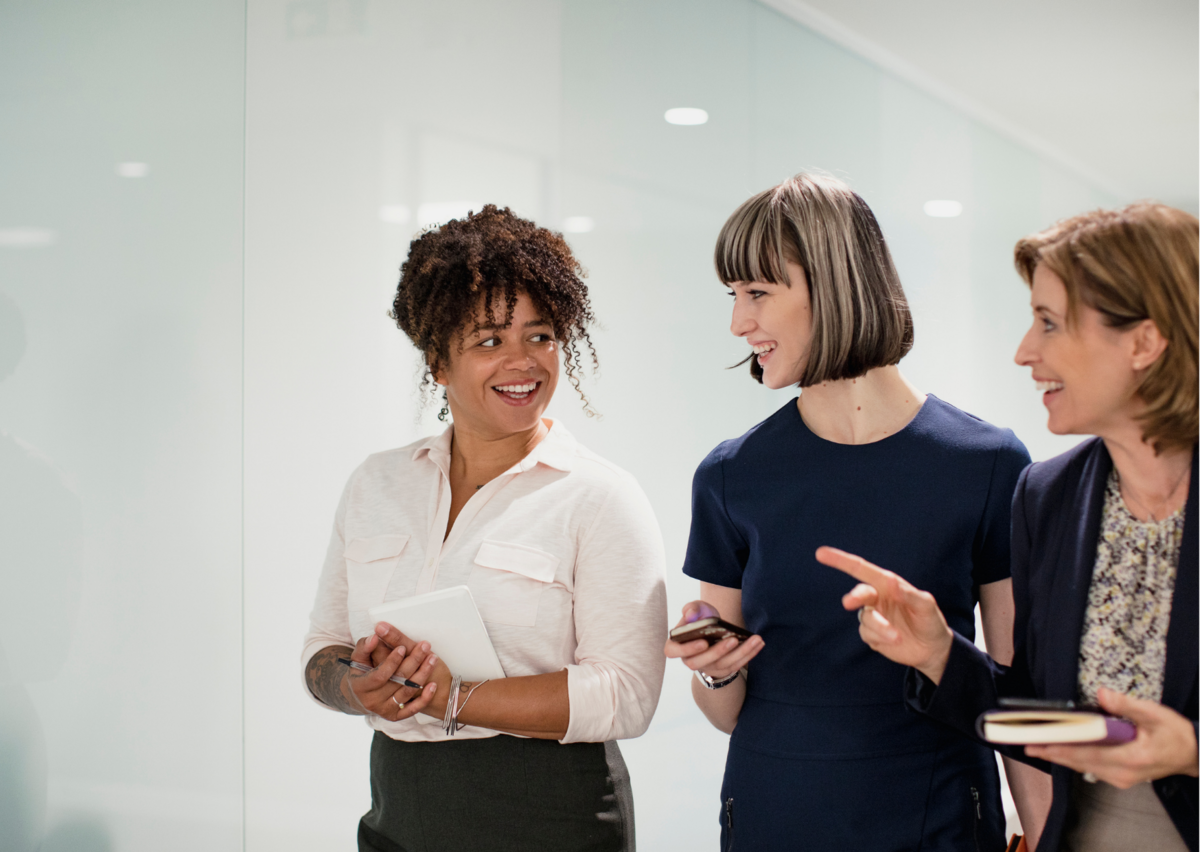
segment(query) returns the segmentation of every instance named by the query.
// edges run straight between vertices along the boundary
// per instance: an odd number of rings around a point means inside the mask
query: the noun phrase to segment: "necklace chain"
[[[1155,522],[1163,519],[1157,516],[1160,509],[1164,509],[1170,502],[1189,472],[1191,465],[1185,466],[1182,472],[1175,482],[1165,499],[1160,502],[1156,508],[1152,508],[1135,496],[1130,488],[1123,484],[1118,470],[1114,466],[1113,470],[1117,480],[1119,490],[1123,498],[1130,499],[1146,512],[1150,521]]]

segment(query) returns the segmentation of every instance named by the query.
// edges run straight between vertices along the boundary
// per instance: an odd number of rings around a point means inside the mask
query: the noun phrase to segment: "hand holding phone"
[[[667,657],[680,659],[688,668],[719,680],[745,667],[764,647],[763,639],[731,621],[724,620],[715,606],[705,601],[693,601],[684,605],[682,617],[669,634],[664,650]]]
[[[715,616],[709,616],[690,623],[686,623],[673,628],[670,632],[671,641],[683,644],[703,638],[710,646],[731,636],[743,641],[752,635],[749,631]]]

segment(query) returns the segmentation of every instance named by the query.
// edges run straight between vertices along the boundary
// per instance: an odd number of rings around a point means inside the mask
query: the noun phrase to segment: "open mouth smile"
[[[511,405],[521,405],[528,404],[536,395],[542,383],[538,380],[520,383],[512,383],[494,386],[490,388],[497,393],[503,401]]]
[[[778,344],[774,342],[763,342],[765,343],[753,344],[751,345],[753,355],[756,357],[760,367],[769,357],[771,352],[776,348]]]
[[[1043,402],[1045,403],[1064,388],[1064,383],[1056,381],[1046,380],[1036,380],[1036,384],[1037,390],[1043,394]]]

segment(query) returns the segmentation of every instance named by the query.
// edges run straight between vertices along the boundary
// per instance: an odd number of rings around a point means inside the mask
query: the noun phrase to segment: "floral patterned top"
[[[1114,467],[1108,478],[1097,550],[1080,648],[1078,689],[1081,702],[1096,704],[1099,686],[1155,702],[1161,701],[1166,653],[1166,641],[1185,519],[1183,509],[1160,521],[1139,522],[1129,511],[1120,494],[1119,478]]]

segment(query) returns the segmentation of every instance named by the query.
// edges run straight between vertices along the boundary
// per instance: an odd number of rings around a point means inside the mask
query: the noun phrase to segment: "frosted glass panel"
[[[244,23],[242,5],[234,2],[148,4],[106,1],[0,4],[0,338],[0,848],[49,852],[235,849],[241,839],[241,187]]]

